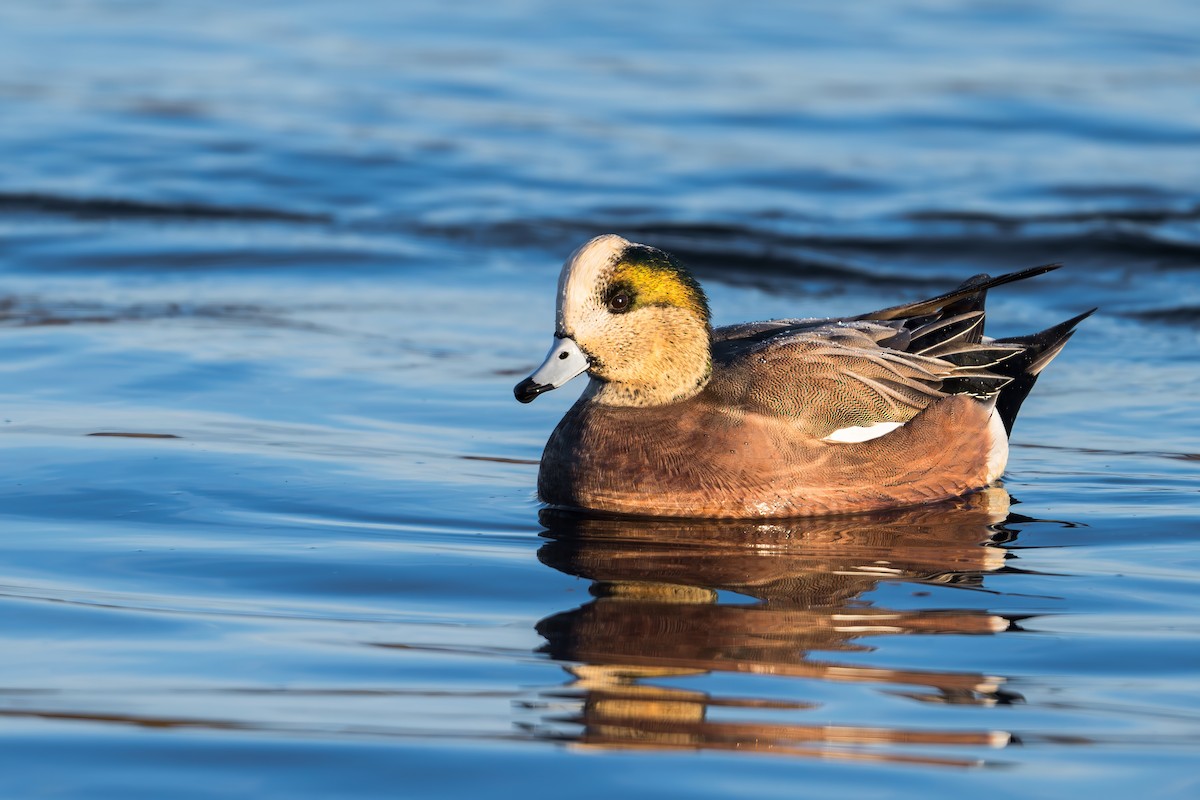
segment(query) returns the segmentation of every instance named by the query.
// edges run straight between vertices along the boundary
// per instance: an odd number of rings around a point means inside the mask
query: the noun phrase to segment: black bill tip
[[[514,387],[514,395],[517,400],[522,403],[529,403],[539,395],[554,388],[552,384],[541,384],[537,383],[530,378],[526,378]]]

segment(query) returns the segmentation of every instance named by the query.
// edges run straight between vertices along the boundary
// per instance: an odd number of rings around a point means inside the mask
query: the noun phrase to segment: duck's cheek
[[[590,365],[589,359],[575,341],[569,337],[557,337],[541,366],[514,388],[514,395],[519,402],[526,403],[530,402],[538,395],[561,386],[588,369]]]

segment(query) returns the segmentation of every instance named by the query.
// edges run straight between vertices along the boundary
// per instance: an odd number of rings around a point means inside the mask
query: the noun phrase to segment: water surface
[[[0,447],[0,786],[9,797],[398,797],[473,795],[876,797],[968,792],[976,796],[1200,796],[1200,420],[1200,157],[1200,29],[1187,2],[978,5],[919,1],[865,11],[848,4],[718,3],[559,5],[527,1],[446,9],[440,4],[63,2],[0,7]],[[774,523],[622,522],[543,512],[532,495],[541,445],[578,390],[574,385],[519,407],[510,390],[540,359],[552,331],[554,281],[563,258],[583,240],[608,230],[676,252],[706,283],[718,325],[757,318],[854,313],[939,292],[970,274],[1065,260],[1066,269],[992,293],[988,326],[998,335],[1024,333],[1101,305],[1040,382],[1017,424],[1005,487],[937,507],[864,517]]]

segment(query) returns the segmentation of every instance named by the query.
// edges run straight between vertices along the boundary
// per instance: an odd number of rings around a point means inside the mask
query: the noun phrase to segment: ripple
[[[85,219],[170,219],[208,221],[271,221],[301,223],[329,223],[332,217],[324,214],[310,214],[274,209],[251,207],[233,207],[186,203],[158,203],[140,200],[108,198],[79,198],[61,195],[30,193],[0,192],[0,213],[19,214],[42,214],[61,215]]]

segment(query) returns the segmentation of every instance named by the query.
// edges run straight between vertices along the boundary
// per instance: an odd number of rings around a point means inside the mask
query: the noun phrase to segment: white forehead
[[[564,312],[569,309],[579,309],[583,307],[606,271],[624,250],[631,245],[629,241],[615,234],[606,234],[594,238],[579,247],[566,261],[559,276],[557,306],[557,326],[560,333],[566,333]]]

